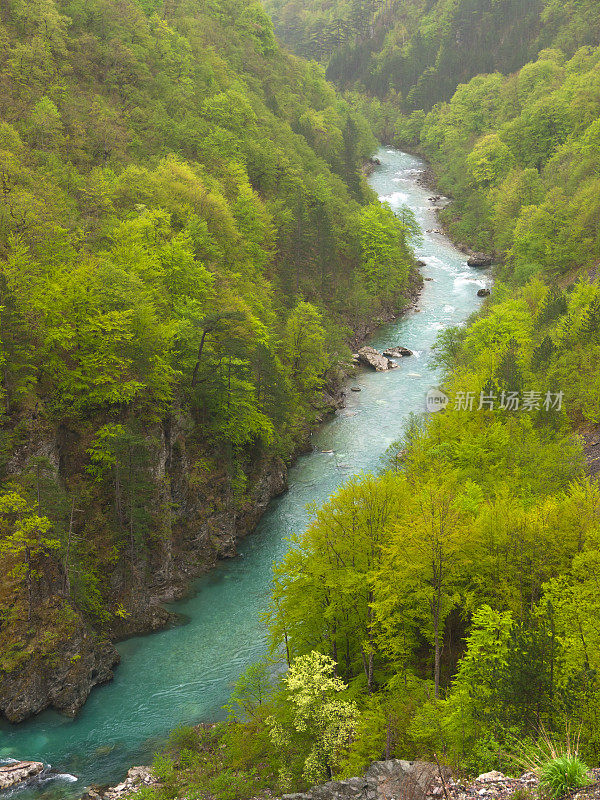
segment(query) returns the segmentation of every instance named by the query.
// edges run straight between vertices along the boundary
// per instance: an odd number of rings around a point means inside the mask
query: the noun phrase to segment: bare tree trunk
[[[205,340],[208,330],[204,328],[197,356],[197,360],[194,369],[191,382],[191,387],[194,388],[197,383],[199,369],[204,346]]]
[[[434,612],[434,650],[435,648],[434,657],[434,674],[435,696],[436,700],[439,696],[440,674],[440,649],[439,626],[440,610],[438,605]]]
[[[130,555],[133,581],[135,582],[137,578],[137,572],[135,562],[135,535],[134,512],[133,489],[133,477],[132,454],[131,445],[128,449],[129,486],[129,522],[130,544]]]
[[[120,470],[118,460],[117,460],[114,466],[115,486],[115,511],[117,519],[121,525],[123,523],[122,496],[121,487]]]
[[[67,546],[64,563],[65,579],[64,590],[66,597],[69,597],[71,590],[69,572],[69,566],[71,543],[74,523],[75,503],[75,498],[73,498],[69,525]]]
[[[32,622],[33,596],[33,585],[31,561],[31,550],[27,545],[25,551],[27,570],[27,581],[28,603],[28,622]]]

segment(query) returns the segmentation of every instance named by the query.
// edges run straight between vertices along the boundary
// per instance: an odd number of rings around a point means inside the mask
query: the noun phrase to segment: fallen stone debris
[[[492,771],[480,775],[474,780],[470,780],[451,777],[442,779],[438,774],[435,778],[426,797],[447,800],[510,800],[518,793],[519,800],[536,800],[539,796],[539,780],[533,772],[527,772],[515,778],[509,777],[498,771]],[[589,774],[589,785],[568,795],[569,800],[576,798],[583,800],[598,800],[600,796],[600,769],[592,769]]]
[[[125,780],[113,787],[103,787],[95,786],[89,787],[87,791],[83,796],[81,800],[120,800],[138,792],[143,787],[159,786],[159,781],[154,775],[151,767],[141,766],[135,766],[130,769]]]

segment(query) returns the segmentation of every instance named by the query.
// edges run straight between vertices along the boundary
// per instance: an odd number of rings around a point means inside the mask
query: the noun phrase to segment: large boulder
[[[341,781],[334,781],[314,787],[307,792],[283,796],[283,800],[384,800],[410,798],[410,800],[425,800],[437,774],[436,765],[416,761],[412,762],[396,759],[372,763],[364,776]]]
[[[467,263],[469,267],[478,268],[486,268],[492,266],[493,260],[491,256],[481,253],[475,253],[468,259]]]
[[[480,288],[477,293],[477,297],[482,298],[484,298],[490,295],[490,290],[486,288]]]
[[[40,762],[28,761],[19,761],[6,765],[0,767],[0,791],[3,791],[23,783],[40,774],[44,769],[44,764]]]
[[[365,346],[358,351],[358,356],[361,363],[374,369],[377,371],[385,371],[396,368],[398,365],[383,355],[374,348],[370,346]]]
[[[413,355],[412,351],[404,347],[400,346],[395,346],[388,349],[384,351],[383,355],[393,358],[397,358],[408,357]]]

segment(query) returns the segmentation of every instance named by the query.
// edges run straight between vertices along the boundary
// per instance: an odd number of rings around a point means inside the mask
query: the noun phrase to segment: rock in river
[[[404,347],[400,346],[396,346],[388,349],[384,351],[384,356],[395,358],[407,357],[413,355],[412,351]]]
[[[486,297],[490,295],[490,290],[485,288],[482,288],[478,290],[477,295],[478,297],[482,298]]]
[[[5,790],[22,783],[40,774],[44,769],[44,764],[40,762],[26,761],[20,761],[3,766],[0,766],[0,790]]]
[[[361,363],[371,367],[377,371],[388,371],[386,370],[397,368],[398,365],[380,353],[374,348],[369,346],[365,346],[359,350],[358,355]]]

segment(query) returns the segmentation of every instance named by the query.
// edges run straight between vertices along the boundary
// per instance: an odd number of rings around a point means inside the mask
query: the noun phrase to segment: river
[[[290,491],[271,503],[256,532],[241,544],[239,558],[228,561],[197,582],[194,595],[172,607],[187,619],[187,624],[155,634],[126,641],[118,645],[122,660],[112,683],[94,690],[79,716],[73,721],[49,711],[16,727],[0,722],[0,759],[8,757],[41,760],[79,779],[71,782],[64,776],[25,794],[71,797],[81,793],[89,783],[115,783],[131,765],[148,763],[169,730],[182,723],[219,719],[233,683],[246,665],[259,659],[265,650],[265,633],[258,616],[267,603],[273,562],[280,560],[288,548],[287,536],[306,527],[308,503],[325,501],[341,482],[357,472],[378,470],[382,454],[401,435],[404,419],[412,412],[424,412],[426,393],[440,378],[430,361],[430,349],[441,329],[463,323],[478,306],[477,290],[486,285],[487,276],[468,267],[465,258],[445,236],[431,231],[439,226],[429,194],[416,180],[425,163],[413,156],[383,147],[378,155],[382,162],[369,178],[372,188],[396,210],[409,206],[425,233],[416,255],[426,263],[422,271],[427,280],[417,307],[401,320],[381,328],[371,342],[378,349],[398,344],[414,350],[414,356],[403,360],[399,369],[383,373],[363,371],[350,383],[361,387],[361,393],[348,392],[348,405],[313,435],[314,452],[299,459],[289,474]]]

